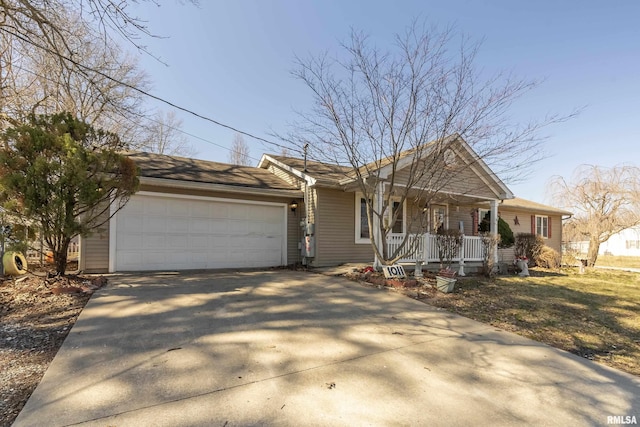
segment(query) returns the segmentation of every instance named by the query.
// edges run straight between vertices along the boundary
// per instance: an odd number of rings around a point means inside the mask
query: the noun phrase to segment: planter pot
[[[441,292],[449,293],[453,291],[454,290],[454,286],[457,280],[457,279],[440,276],[436,276],[436,283],[438,290],[443,291]]]

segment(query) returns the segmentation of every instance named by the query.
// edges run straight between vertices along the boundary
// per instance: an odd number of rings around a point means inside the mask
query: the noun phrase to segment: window
[[[367,203],[362,193],[356,193],[355,204],[355,244],[370,244],[370,233],[367,214]],[[406,213],[405,204],[401,203],[398,201],[392,201],[391,205],[392,209],[387,209],[388,214],[386,218],[386,224],[390,223],[393,217],[393,213],[400,211],[400,212],[396,221],[393,225],[391,231],[392,234],[402,234],[406,232]]]
[[[478,208],[478,218],[477,223],[478,221],[478,227],[477,232],[488,231],[490,231],[490,211],[489,209]],[[485,218],[487,219],[485,222]],[[487,218],[488,213],[489,215]]]
[[[640,240],[626,240],[626,249],[640,249]]]
[[[549,218],[546,216],[535,216],[535,230],[536,234],[545,238],[549,238]]]
[[[432,212],[431,231],[436,234],[439,230],[447,228],[446,206],[432,206],[431,209]]]
[[[366,200],[359,192],[356,196],[356,234],[355,238],[357,243],[370,243],[370,233],[368,221],[367,210],[367,205]]]
[[[392,206],[393,206],[393,210],[390,216],[389,221],[391,221],[395,213],[400,209],[400,212],[392,228],[391,233],[398,234],[403,234],[405,230],[404,227],[405,218],[404,217],[405,212],[404,211],[404,207],[401,203],[397,201],[393,201]]]

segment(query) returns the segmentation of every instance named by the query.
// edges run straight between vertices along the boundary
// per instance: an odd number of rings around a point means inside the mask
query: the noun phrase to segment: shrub
[[[499,248],[507,248],[513,246],[515,241],[514,235],[508,223],[500,217],[498,217],[498,233],[500,237],[498,244]],[[490,211],[486,213],[479,225],[479,232],[486,233],[490,231]]]
[[[445,263],[448,267],[459,253],[459,249],[462,243],[462,235],[460,231],[455,229],[449,229],[445,230],[439,230],[436,236],[436,242],[441,266]]]
[[[561,257],[559,253],[554,249],[548,246],[543,245],[538,252],[537,256],[534,259],[536,265],[540,267],[551,269],[556,269],[560,267],[561,261]]]
[[[515,237],[515,243],[514,254],[516,258],[521,257],[525,257],[529,259],[529,265],[537,265],[536,260],[545,244],[542,238],[534,234],[528,233],[518,233]]]

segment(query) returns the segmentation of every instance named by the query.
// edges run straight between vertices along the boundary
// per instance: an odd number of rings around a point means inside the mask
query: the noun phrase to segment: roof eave
[[[270,162],[282,169],[305,181],[310,186],[316,185],[316,179],[301,171],[297,169],[285,164],[270,156],[264,153],[258,165],[258,167],[263,169],[267,169]]]
[[[252,187],[226,184],[219,184],[203,182],[178,180],[172,179],[140,176],[140,184],[157,186],[161,187],[183,189],[191,189],[211,191],[234,193],[250,195],[265,195],[272,196],[293,197],[291,198],[301,197],[301,190]]]

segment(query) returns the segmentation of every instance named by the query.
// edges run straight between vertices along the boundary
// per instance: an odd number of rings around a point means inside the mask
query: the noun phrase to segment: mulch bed
[[[45,273],[38,275],[30,273],[16,278],[0,277],[0,426],[10,426],[34,390],[93,292],[106,284],[106,278],[99,276],[51,276]]]

